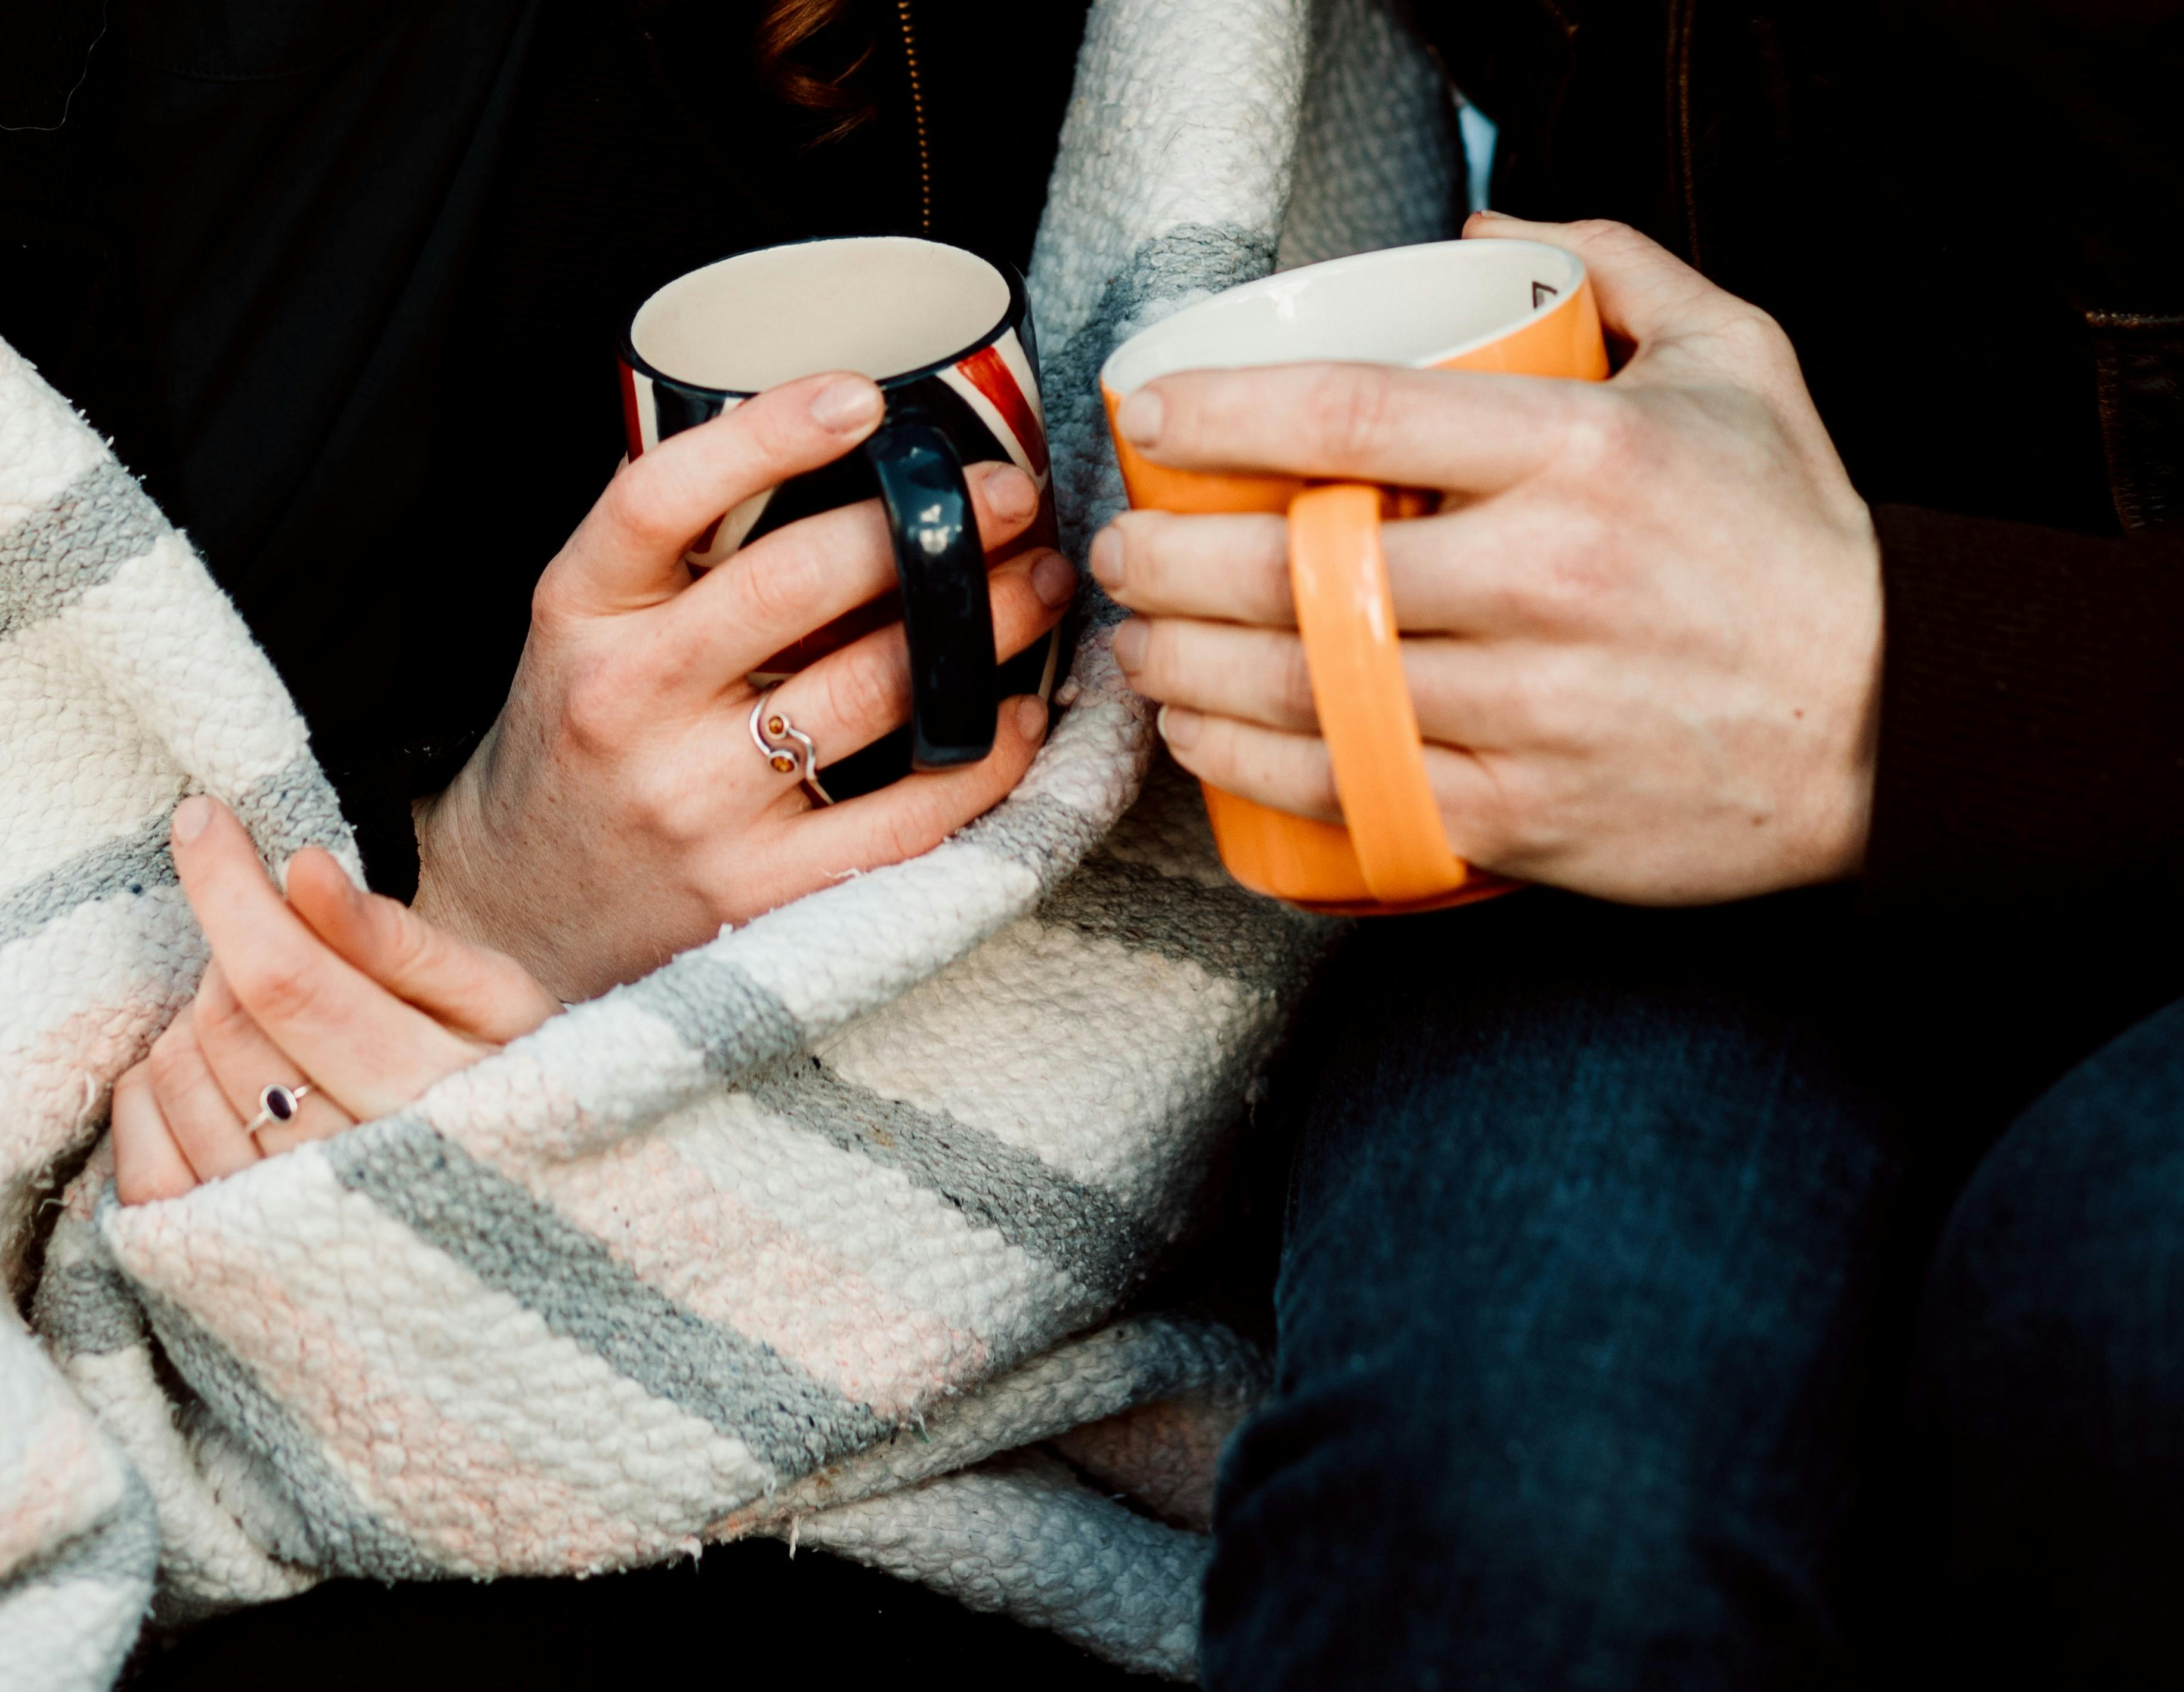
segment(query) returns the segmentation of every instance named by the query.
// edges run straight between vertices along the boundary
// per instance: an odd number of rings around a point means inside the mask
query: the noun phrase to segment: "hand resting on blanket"
[[[330,854],[309,848],[290,863],[287,899],[269,881],[248,836],[227,809],[201,795],[185,800],[176,813],[171,849],[180,879],[214,954],[198,995],[114,1088],[112,1137],[118,1195],[125,1204],[173,1197],[306,1140],[323,1138],[401,1108],[438,1080],[537,1027],[560,1009],[559,1001],[511,959],[452,936],[394,900],[358,890]],[[309,1084],[292,1121],[246,1133],[264,1088]]]

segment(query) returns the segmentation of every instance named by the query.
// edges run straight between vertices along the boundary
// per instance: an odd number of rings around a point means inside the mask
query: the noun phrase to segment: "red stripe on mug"
[[[1049,456],[1043,432],[1014,376],[996,347],[988,346],[958,363],[956,369],[995,408],[1024,452],[1035,476],[1044,477],[1049,470]]]
[[[632,460],[642,454],[644,437],[632,370],[627,362],[617,359],[617,365],[629,456]]]

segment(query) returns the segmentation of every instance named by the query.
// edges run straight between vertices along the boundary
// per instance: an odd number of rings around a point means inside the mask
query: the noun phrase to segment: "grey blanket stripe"
[[[133,832],[97,843],[0,897],[0,947],[23,938],[50,921],[86,905],[113,898],[137,896],[153,888],[175,884],[177,878],[168,851],[169,817],[164,810]]]
[[[746,1077],[743,1089],[760,1105],[833,1144],[902,1173],[1030,1255],[1066,1272],[1086,1291],[1088,1309],[1104,1308],[1131,1283],[1133,1269],[1145,1267],[1160,1243],[1107,1194],[1052,1167],[1036,1155],[945,1114],[929,1112],[847,1080],[814,1058],[805,1057]]]
[[[299,1424],[289,1409],[265,1390],[250,1368],[181,1307],[148,1289],[139,1290],[151,1324],[178,1372],[220,1421],[272,1464],[298,1508],[315,1561],[337,1572],[391,1580],[432,1578],[444,1571],[419,1547],[364,1504],[338,1471],[328,1461],[317,1438]]]
[[[157,1571],[159,1541],[156,1506],[148,1487],[132,1467],[125,1472],[122,1500],[115,1511],[82,1533],[50,1549],[46,1554],[0,1578],[0,1600],[11,1589],[36,1584],[56,1586],[76,1581],[92,1581],[119,1587],[140,1586],[148,1595]]]
[[[16,888],[0,894],[0,945],[5,945],[84,905],[175,884],[177,878],[168,848],[171,812],[163,808],[131,832],[96,843]],[[233,808],[267,857],[277,865],[307,844],[338,849],[349,837],[337,797],[309,754],[235,795]]]
[[[142,1342],[146,1334],[145,1319],[132,1288],[110,1263],[96,1258],[75,1261],[59,1271],[50,1267],[42,1277],[33,1303],[33,1326],[53,1346],[58,1358],[111,1354]]]
[[[170,526],[148,495],[118,463],[106,456],[63,489],[46,504],[0,533],[0,639],[59,613],[87,590],[111,578],[122,565],[147,554]]]
[[[1011,799],[960,832],[957,839],[1011,860],[1033,871],[1049,888],[1060,881],[1094,845],[1101,832],[1090,817],[1048,794]]]
[[[348,842],[349,835],[336,794],[309,751],[289,765],[259,780],[232,798],[232,808],[266,857],[277,866],[305,846],[315,845],[335,851]]]
[[[1273,267],[1279,240],[1273,232],[1233,225],[1183,225],[1140,245],[1105,290],[1089,320],[1061,347],[1042,350],[1041,373],[1050,443],[1055,443],[1056,487],[1063,531],[1063,548],[1071,557],[1084,558],[1091,537],[1089,527],[1120,501],[1120,483],[1108,438],[1097,373],[1123,329],[1153,303],[1223,288],[1267,274]],[[1124,615],[1109,597],[1089,582],[1079,602],[1080,613],[1098,626],[1118,621]]]
[[[884,1434],[894,1424],[827,1386],[759,1340],[703,1320],[639,1278],[597,1238],[407,1112],[326,1143],[326,1153],[338,1178],[495,1289],[515,1298],[541,1316],[551,1331],[593,1353],[629,1379],[744,1443],[786,1479]]]
[[[719,1079],[733,1079],[751,1067],[803,1049],[807,1038],[801,1023],[779,999],[736,966],[703,950],[686,955],[623,990],[635,1002],[670,1025],[689,1046],[701,1053],[708,1071]]]
[[[1141,1317],[1124,1317],[1117,1324],[1133,1326],[1131,1404],[1145,1405],[1188,1393],[1204,1393],[1225,1401],[1249,1404],[1262,1396],[1270,1381],[1269,1360],[1261,1349],[1219,1322],[1191,1314],[1163,1313]]]
[[[1039,921],[1196,966],[1208,973],[1268,990],[1290,977],[1329,938],[1330,927],[1230,883],[1212,886],[1097,851],[1091,853],[1038,910]]]

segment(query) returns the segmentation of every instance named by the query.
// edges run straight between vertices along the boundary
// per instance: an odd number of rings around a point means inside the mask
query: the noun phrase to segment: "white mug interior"
[[[643,360],[660,375],[692,387],[748,394],[825,370],[850,370],[881,381],[941,363],[983,340],[1003,321],[1011,309],[1010,285],[994,265],[962,249],[910,237],[878,237],[812,241],[736,255],[687,274],[651,295],[632,320],[630,343]]]
[[[1178,370],[1332,360],[1429,367],[1490,342],[1549,312],[1584,280],[1583,264],[1571,253],[1542,243],[1512,239],[1435,242],[1357,254],[1262,277],[1191,305],[1133,337],[1112,353],[1101,370],[1101,383],[1119,396]]]

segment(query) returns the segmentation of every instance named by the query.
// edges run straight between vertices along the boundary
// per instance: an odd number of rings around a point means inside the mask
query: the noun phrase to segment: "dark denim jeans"
[[[1702,912],[1633,912],[1538,892],[1445,916],[1362,927],[1330,974],[1300,1038],[1312,1061],[1279,1294],[1277,1387],[1225,1457],[1202,1654],[1208,1692],[1306,1688],[1747,1688],[1968,1681],[1975,1671],[2046,1685],[2171,1682],[2184,1670],[2184,1005],[2144,1014],[2167,961],[2129,988],[2084,986],[2094,938],[2078,932],[2028,977],[2022,946],[1900,934],[1882,946],[1848,894],[1828,891]],[[2079,971],[2045,1008],[2023,1000],[2050,965]]]

